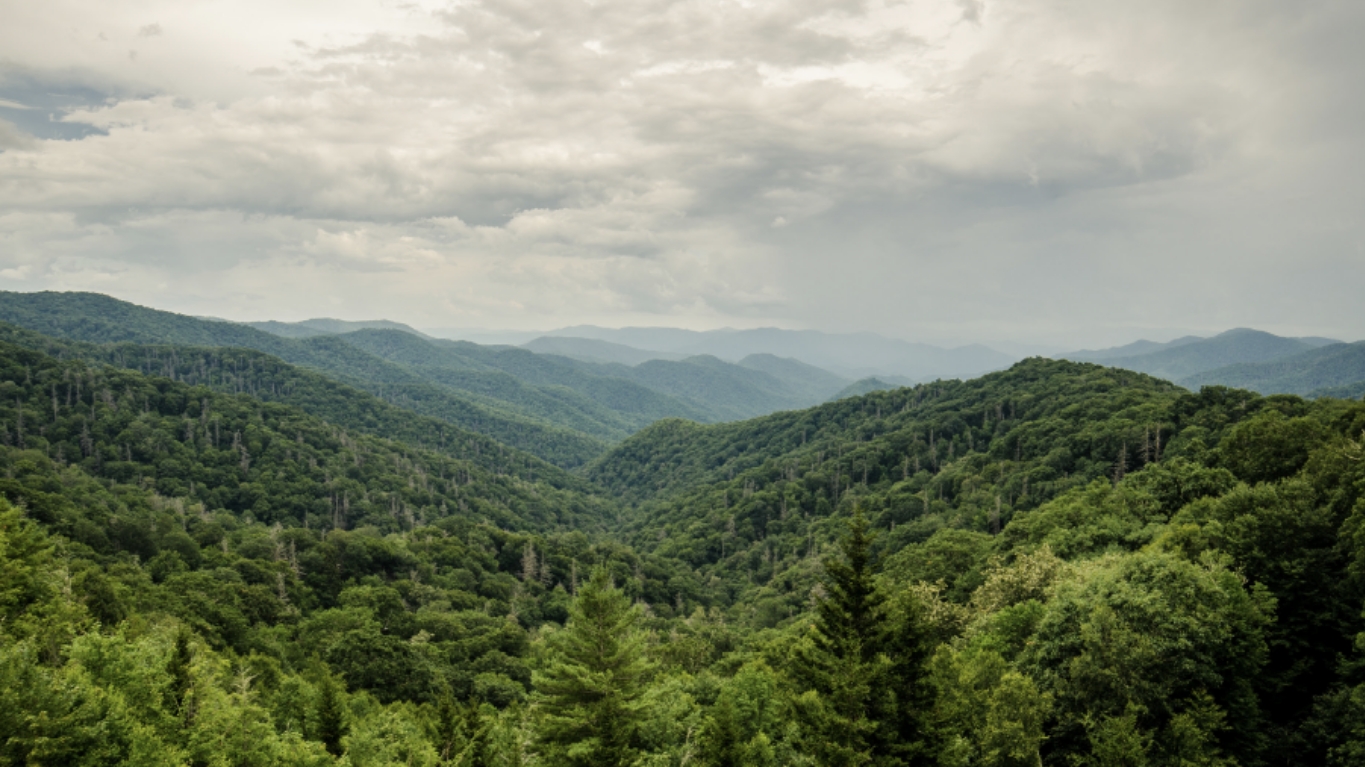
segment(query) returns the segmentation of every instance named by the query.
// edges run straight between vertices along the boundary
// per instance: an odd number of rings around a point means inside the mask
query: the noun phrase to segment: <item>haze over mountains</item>
[[[1058,356],[1077,361],[1090,361],[1158,376],[1195,390],[1208,384],[1250,389],[1262,394],[1287,393],[1308,396],[1358,397],[1365,392],[1365,343],[1348,343],[1321,337],[1289,338],[1247,328],[1237,328],[1209,338],[1187,336],[1164,344],[1142,341],[1110,349],[1081,351]]]

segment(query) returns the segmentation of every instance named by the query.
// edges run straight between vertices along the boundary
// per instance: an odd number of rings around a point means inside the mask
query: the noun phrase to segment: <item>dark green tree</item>
[[[574,600],[566,627],[548,637],[544,665],[534,675],[539,715],[537,739],[539,749],[549,764],[602,767],[630,764],[637,751],[635,742],[639,723],[644,719],[643,698],[651,665],[644,653],[644,637],[637,627],[639,613],[626,596],[610,582],[606,570],[598,568]]]
[[[318,687],[318,695],[316,707],[316,739],[322,742],[327,751],[337,757],[343,753],[342,740],[348,732],[340,685],[329,675],[323,677]]]
[[[190,631],[183,627],[177,632],[171,656],[167,664],[167,681],[166,698],[167,710],[180,717],[185,727],[192,725],[194,717],[193,702],[193,680],[191,674],[191,666],[193,655],[190,646]]]
[[[488,764],[488,724],[481,713],[479,701],[473,699],[460,703],[448,690],[437,698],[431,710],[431,716],[428,726],[429,735],[443,764],[454,765],[461,767],[483,767]]]
[[[811,691],[804,699],[811,749],[825,765],[877,764],[904,765],[923,751],[923,719],[930,705],[924,673],[929,642],[916,605],[902,599],[892,607],[878,590],[871,555],[872,536],[861,509],[856,507],[846,535],[839,544],[839,555],[825,560],[824,595],[817,606],[811,641],[798,673]]]

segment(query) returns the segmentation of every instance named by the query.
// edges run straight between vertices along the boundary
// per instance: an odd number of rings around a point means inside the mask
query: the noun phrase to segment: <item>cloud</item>
[[[446,5],[384,7],[345,2],[328,15],[261,3],[234,19],[197,19],[164,2],[143,8],[164,21],[140,26],[103,9],[82,33],[128,45],[171,27],[131,63],[52,33],[42,50],[0,31],[29,80],[22,91],[0,85],[0,96],[25,105],[47,80],[85,89],[47,124],[89,127],[82,139],[57,143],[6,111],[17,126],[0,159],[0,230],[18,272],[0,274],[8,287],[107,285],[128,292],[153,283],[191,297],[208,274],[220,289],[194,312],[230,315],[224,304],[280,316],[347,296],[347,306],[427,324],[559,324],[572,322],[813,325],[942,338],[1043,337],[1274,322],[1310,331],[1365,334],[1361,310],[1318,300],[1296,276],[1318,263],[1342,285],[1365,276],[1357,250],[1365,237],[1350,204],[1361,199],[1361,57],[1351,32],[1365,28],[1365,11],[1350,2],[1151,3],[818,2],[472,0]],[[1294,312],[1247,300],[1274,285],[1292,287]],[[53,14],[26,8],[31,28],[60,30]],[[298,292],[310,273],[329,293]]]

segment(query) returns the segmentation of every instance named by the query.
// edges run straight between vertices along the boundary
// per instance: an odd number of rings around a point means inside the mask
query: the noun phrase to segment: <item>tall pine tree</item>
[[[627,596],[611,584],[606,571],[597,569],[588,583],[582,586],[571,608],[567,626],[548,637],[544,667],[534,674],[538,713],[537,747],[548,764],[575,767],[621,767],[630,764],[636,754],[637,730],[644,717],[642,700],[651,666],[644,654],[644,637],[636,626],[640,615]]]
[[[822,765],[906,765],[924,751],[922,719],[929,706],[924,667],[928,646],[917,606],[902,599],[891,606],[878,590],[872,566],[871,546],[873,539],[861,509],[856,509],[837,556],[825,560],[824,596],[818,603],[810,643],[798,671],[809,690],[802,699],[810,748]]]

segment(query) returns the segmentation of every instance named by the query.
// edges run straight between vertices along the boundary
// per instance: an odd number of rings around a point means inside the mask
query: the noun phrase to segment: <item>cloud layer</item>
[[[1086,342],[1236,325],[1365,337],[1365,318],[1353,287],[1365,283],[1362,78],[1365,7],[1353,2],[981,2],[466,1],[449,4],[320,3],[224,5],[150,2],[19,4],[0,41],[11,58],[0,67],[0,286],[11,289],[94,289],[167,308],[235,317],[386,316],[420,325],[544,327],[567,324],[779,325],[868,330],[928,340],[1019,339]]]

